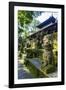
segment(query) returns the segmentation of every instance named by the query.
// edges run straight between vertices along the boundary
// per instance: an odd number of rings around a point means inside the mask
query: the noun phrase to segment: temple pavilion
[[[26,51],[27,55],[26,57],[28,61],[28,64],[29,62],[32,67],[32,65],[36,67],[33,68],[36,69],[42,72],[43,72],[44,67],[51,65],[53,65],[52,69],[53,67],[54,69],[57,65],[57,50],[53,51],[54,50],[53,47],[54,40],[52,39],[56,36],[57,36],[57,29],[58,21],[54,16],[50,16],[47,20],[43,22],[36,26],[37,30],[38,28],[37,32],[34,33],[27,37],[27,47]],[[57,41],[57,37],[56,37],[55,41]],[[46,76],[48,75],[43,74]],[[54,56],[55,54],[55,58]],[[45,69],[44,71],[46,71]]]

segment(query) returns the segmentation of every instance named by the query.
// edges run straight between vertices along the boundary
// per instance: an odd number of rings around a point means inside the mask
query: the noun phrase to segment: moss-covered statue
[[[52,35],[47,35],[43,37],[43,46],[44,50],[43,57],[43,61],[45,66],[49,64],[52,64],[53,55],[52,48],[53,48],[52,43]]]

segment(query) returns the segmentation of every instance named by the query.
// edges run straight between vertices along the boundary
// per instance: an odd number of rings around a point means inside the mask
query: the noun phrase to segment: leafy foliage
[[[19,10],[18,13],[18,20],[21,26],[24,26],[24,22],[26,24],[28,24],[32,21],[33,17],[32,16],[33,12],[32,11],[28,11],[27,13],[27,11],[23,11]]]
[[[19,10],[18,13],[18,51],[19,49],[20,53],[23,53],[23,51],[25,47],[26,43],[25,42],[28,35],[29,37],[30,33],[34,33],[36,30],[36,24],[40,23],[35,19],[35,18],[41,14],[41,12],[35,11],[37,12],[31,11],[27,11]]]

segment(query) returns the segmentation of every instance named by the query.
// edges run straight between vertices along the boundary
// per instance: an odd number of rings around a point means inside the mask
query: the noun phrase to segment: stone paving
[[[25,65],[18,63],[18,79],[24,79],[33,78],[32,74],[31,74],[27,68],[26,69]]]

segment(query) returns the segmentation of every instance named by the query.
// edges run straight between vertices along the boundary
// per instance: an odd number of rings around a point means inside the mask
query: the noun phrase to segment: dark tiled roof
[[[55,21],[56,19],[52,16],[50,17],[45,21],[38,25],[37,27],[40,29],[50,24],[51,23],[55,23]]]

